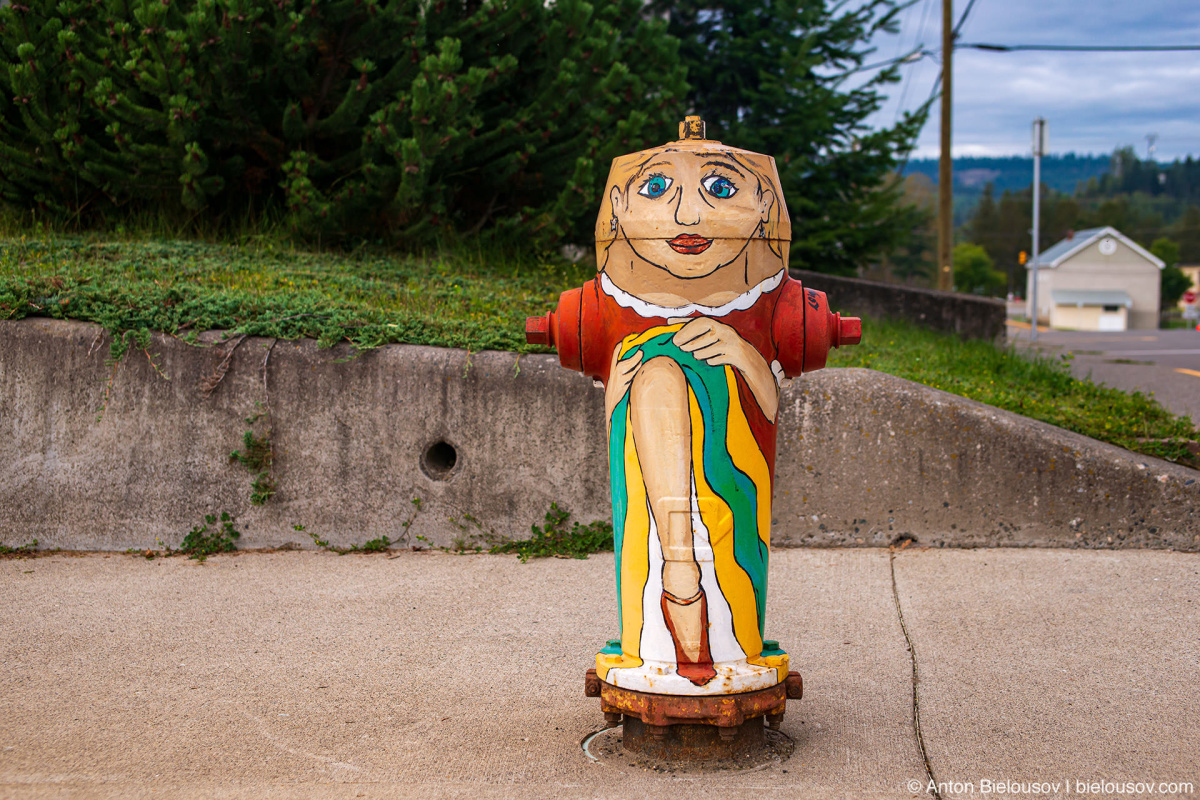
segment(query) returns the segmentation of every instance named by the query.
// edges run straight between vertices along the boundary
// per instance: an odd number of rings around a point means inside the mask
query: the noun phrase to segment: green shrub
[[[660,142],[671,134],[684,86],[675,45],[659,19],[643,17],[639,0],[590,4],[581,0],[457,0],[24,0],[0,7],[0,197],[21,208],[87,224],[140,209],[171,209],[234,217],[285,204],[295,229],[308,235],[385,237],[408,241],[454,231],[521,228],[522,236],[549,243],[575,227],[584,241],[611,156]]]
[[[274,455],[270,440],[270,430],[258,437],[251,429],[243,434],[243,449],[230,453],[230,460],[240,463],[255,475],[250,500],[253,505],[264,505],[276,492],[276,483],[271,473]],[[260,414],[246,420],[247,424],[252,424],[265,415]]]
[[[1005,273],[994,268],[993,260],[981,245],[964,242],[954,246],[952,260],[954,267],[954,284],[957,291],[979,295],[997,296],[1003,293],[1007,285],[1007,277]]]
[[[571,516],[569,511],[560,508],[553,502],[545,517],[545,527],[531,525],[532,535],[529,539],[503,542],[490,547],[490,553],[516,553],[522,563],[531,558],[554,556],[585,559],[591,553],[613,550],[614,546],[612,525],[606,521],[598,520],[585,525],[575,521],[569,530],[566,525]]]
[[[7,556],[21,556],[33,554],[37,551],[38,539],[32,539],[31,541],[19,546],[11,546],[0,543],[0,557]]]
[[[203,562],[209,555],[225,552],[232,552],[236,550],[236,541],[242,534],[234,528],[232,519],[229,514],[223,512],[220,516],[221,527],[210,531],[210,526],[215,526],[218,520],[215,515],[205,515],[204,524],[193,528],[187,535],[176,552],[187,555],[191,558]]]

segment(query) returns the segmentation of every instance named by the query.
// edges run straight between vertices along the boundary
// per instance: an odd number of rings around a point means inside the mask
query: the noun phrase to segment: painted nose
[[[684,226],[694,226],[700,223],[702,201],[697,194],[689,192],[681,188],[679,192],[679,198],[677,202],[674,217],[677,224]]]

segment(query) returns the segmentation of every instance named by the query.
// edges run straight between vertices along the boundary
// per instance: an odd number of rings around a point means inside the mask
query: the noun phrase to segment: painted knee
[[[658,405],[667,405],[686,404],[686,394],[687,384],[681,368],[674,360],[662,355],[649,360],[638,371],[631,386],[632,398],[636,403],[638,399],[650,400]]]

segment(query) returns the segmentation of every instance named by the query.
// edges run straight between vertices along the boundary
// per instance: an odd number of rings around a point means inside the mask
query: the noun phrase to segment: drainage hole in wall
[[[428,476],[436,480],[445,480],[454,469],[458,461],[457,449],[452,445],[444,441],[438,441],[427,448],[421,460],[422,467]]]

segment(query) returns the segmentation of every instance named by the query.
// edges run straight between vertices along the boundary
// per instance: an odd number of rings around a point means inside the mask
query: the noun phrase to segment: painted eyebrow
[[[711,160],[704,163],[702,166],[717,166],[724,167],[731,170],[745,178],[745,174],[733,164],[727,161]]]
[[[645,172],[645,171],[655,167],[662,166],[672,166],[670,162],[662,161],[658,161],[646,165],[639,170],[637,177],[641,177]]]
[[[634,182],[642,178],[649,169],[659,166],[671,167],[671,163],[666,161],[656,161],[642,165],[634,175],[629,179],[625,185],[625,193],[627,193]]]

